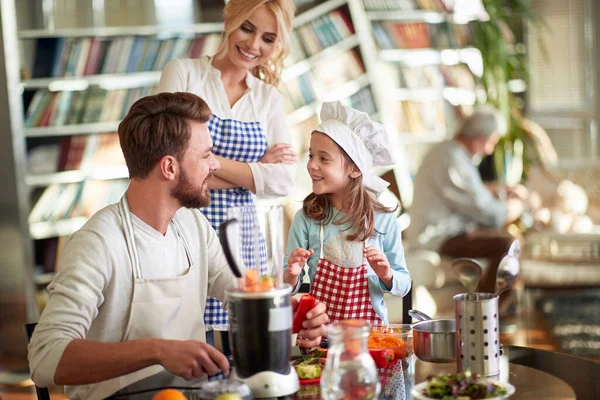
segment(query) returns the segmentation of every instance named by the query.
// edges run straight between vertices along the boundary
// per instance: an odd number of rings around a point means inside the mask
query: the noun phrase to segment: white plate
[[[427,386],[427,381],[418,384],[414,386],[411,392],[415,400],[432,400],[432,398],[425,396],[422,392]],[[486,400],[498,400],[507,398],[511,396],[516,390],[514,386],[509,383],[505,382],[496,382],[497,385],[507,390],[507,394],[506,395],[489,398],[484,399]]]

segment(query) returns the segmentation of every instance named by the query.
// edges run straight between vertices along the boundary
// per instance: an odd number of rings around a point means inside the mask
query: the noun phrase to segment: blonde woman
[[[276,87],[280,80],[284,60],[289,50],[289,38],[295,10],[292,0],[230,0],[224,10],[225,26],[224,41],[215,57],[204,57],[196,59],[177,59],[168,63],[163,70],[159,86],[159,92],[191,92],[203,98],[208,104],[213,114],[208,126],[214,144],[213,151],[222,166],[209,181],[212,200],[209,206],[201,210],[215,229],[227,218],[227,208],[254,204],[254,195],[262,197],[282,197],[289,194],[293,185],[294,170],[297,157],[290,145],[290,138],[280,93]],[[207,339],[210,343],[213,330],[224,331],[228,329],[228,321],[226,312],[217,300],[209,298],[205,313]]]

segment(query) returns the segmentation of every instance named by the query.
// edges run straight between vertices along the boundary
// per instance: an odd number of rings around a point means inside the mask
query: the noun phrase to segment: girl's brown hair
[[[257,66],[250,71],[252,75],[274,86],[278,86],[283,68],[283,63],[289,52],[290,42],[290,36],[292,28],[295,10],[295,6],[292,0],[230,0],[225,7],[224,13],[226,22],[224,39],[215,57],[216,58],[224,57],[227,51],[230,36],[234,32],[250,17],[255,10],[264,5],[275,15],[278,27],[276,46],[266,63],[262,65]]]
[[[371,237],[375,231],[375,223],[374,212],[385,212],[390,213],[394,212],[397,208],[392,209],[385,206],[370,195],[363,185],[363,177],[361,175],[352,179],[348,187],[348,192],[345,198],[343,206],[346,214],[341,218],[332,222],[337,225],[351,224],[346,230],[351,232],[346,236],[346,240],[357,241],[364,241]],[[334,214],[332,211],[331,202],[327,194],[319,194],[311,193],[303,200],[303,211],[306,216],[323,224],[327,224],[333,220]],[[342,148],[338,146],[342,152],[345,160],[344,167],[353,166],[357,168],[355,164],[352,160]]]

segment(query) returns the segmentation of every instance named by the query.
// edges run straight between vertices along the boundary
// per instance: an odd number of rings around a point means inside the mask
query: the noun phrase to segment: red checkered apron
[[[348,319],[362,319],[381,326],[382,321],[372,306],[368,284],[367,271],[368,267],[366,263],[356,268],[341,266],[335,264],[323,258],[323,228],[321,224],[320,233],[320,254],[317,269],[311,285],[311,294],[319,301],[325,304],[327,308],[327,313],[331,322]]]
[[[325,304],[327,308],[327,313],[331,322],[348,319],[361,319],[369,321],[372,325],[381,325],[382,321],[374,309],[371,301],[368,283],[367,270],[368,266],[366,262],[360,266],[355,268],[337,265],[323,258],[323,226],[320,230],[320,254],[317,269],[311,285],[311,294],[319,301]],[[384,368],[378,368],[382,389],[387,385],[397,369],[394,365]]]

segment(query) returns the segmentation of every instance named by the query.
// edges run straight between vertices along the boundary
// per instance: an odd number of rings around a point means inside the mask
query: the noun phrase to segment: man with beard
[[[497,110],[485,107],[478,110],[466,119],[454,138],[433,146],[423,160],[414,181],[414,194],[412,206],[409,211],[411,222],[406,231],[406,238],[412,247],[431,249],[453,258],[467,257],[489,259],[489,265],[485,277],[480,283],[478,291],[485,292],[493,292],[497,267],[501,259],[507,252],[514,238],[502,228],[519,218],[524,209],[524,201],[528,196],[528,191],[521,185],[513,188],[500,184],[485,184],[480,177],[477,167],[485,155],[491,155],[500,138],[506,134],[507,126],[505,119]]]
[[[97,399],[108,397],[123,388],[151,376],[154,384],[173,385],[181,378],[188,380],[229,370],[228,358],[205,342],[204,312],[207,295],[225,301],[225,291],[235,286],[237,281],[228,266],[215,233],[206,219],[197,209],[211,203],[207,181],[220,166],[212,151],[212,141],[206,124],[212,113],[203,100],[191,93],[162,93],[143,98],[134,103],[117,130],[130,176],[130,185],[120,201],[99,211],[68,241],[62,254],[57,275],[48,288],[50,297],[30,342],[29,359],[33,379],[38,386],[67,385],[66,393],[69,398]],[[299,336],[306,338],[301,344],[308,347],[319,344],[327,318],[324,305],[319,304],[307,314],[309,318]]]

